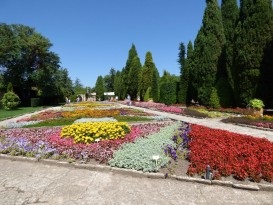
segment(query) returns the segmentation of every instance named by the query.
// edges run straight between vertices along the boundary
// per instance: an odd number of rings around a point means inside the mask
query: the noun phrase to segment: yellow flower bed
[[[77,107],[85,107],[92,108],[106,106],[112,106],[108,104],[104,104],[96,102],[89,102],[83,101],[85,102],[81,102],[73,104],[72,106]]]
[[[110,110],[103,110],[85,109],[76,109],[78,110],[70,111],[66,111],[62,113],[62,116],[65,118],[74,118],[91,117],[111,117],[118,116],[120,114],[119,110],[114,109]]]
[[[97,139],[103,140],[104,139],[108,139],[112,140],[122,138],[124,138],[126,134],[130,132],[130,127],[128,123],[122,122],[88,122],[84,123],[77,123],[67,126],[63,127],[61,133],[61,137],[72,137],[76,143],[91,143],[95,141]]]

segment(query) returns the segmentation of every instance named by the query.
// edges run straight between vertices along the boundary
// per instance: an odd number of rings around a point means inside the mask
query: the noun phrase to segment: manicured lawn
[[[10,110],[0,109],[0,120],[4,120],[5,119],[14,117],[22,115],[28,113],[34,112],[40,110],[44,109],[42,108],[44,107],[20,107],[14,110]]]

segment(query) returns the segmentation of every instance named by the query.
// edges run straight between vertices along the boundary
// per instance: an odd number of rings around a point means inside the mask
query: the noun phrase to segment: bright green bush
[[[5,93],[1,101],[4,108],[4,109],[8,110],[15,109],[20,103],[20,99],[18,95],[17,95],[13,92],[9,92]]]
[[[145,172],[151,172],[158,171],[159,168],[166,166],[170,159],[169,157],[165,155],[163,147],[168,144],[174,146],[174,142],[172,140],[174,133],[179,127],[179,123],[175,123],[171,125],[163,128],[157,133],[152,134],[145,138],[139,138],[133,143],[124,144],[121,148],[114,153],[113,158],[109,162],[110,166],[112,166],[137,170],[142,170]],[[156,155],[160,156],[157,162],[157,167],[155,162],[152,157]]]
[[[258,109],[258,110],[264,107],[264,104],[262,100],[254,98],[255,99],[250,100],[248,106],[249,107],[254,109]]]

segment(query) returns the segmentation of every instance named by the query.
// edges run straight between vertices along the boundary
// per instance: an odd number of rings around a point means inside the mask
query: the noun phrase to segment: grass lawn
[[[0,108],[0,121],[6,119],[18,116],[29,113],[34,112],[40,110],[41,110],[45,107],[19,107],[19,108],[12,110],[7,110]]]

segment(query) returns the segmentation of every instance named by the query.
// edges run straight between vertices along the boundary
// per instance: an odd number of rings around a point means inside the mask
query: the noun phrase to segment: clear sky
[[[146,51],[152,52],[154,62],[161,76],[164,70],[168,70],[171,74],[179,75],[179,66],[177,62],[180,42],[183,42],[186,46],[191,39],[193,42],[202,23],[202,19],[205,7],[205,0],[91,0],[1,0],[0,7],[0,22],[10,24],[21,24],[35,28],[37,32],[41,33],[44,37],[48,38],[54,46],[50,49],[59,55],[61,62],[61,67],[68,69],[70,78],[74,81],[77,77],[83,85],[93,87],[99,75],[104,76],[109,73],[110,69],[120,70],[125,66],[129,50],[134,42],[142,64],[144,63]]]

